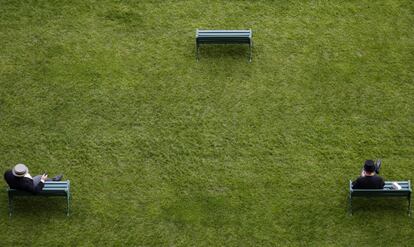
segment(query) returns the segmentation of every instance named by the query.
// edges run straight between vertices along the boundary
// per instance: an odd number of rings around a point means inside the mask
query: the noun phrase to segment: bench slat
[[[43,187],[42,191],[45,190],[67,190],[70,188],[66,186],[62,187]],[[21,191],[19,190],[11,189],[7,190],[13,193],[17,191]]]
[[[44,188],[60,188],[65,187],[65,188],[69,186],[67,185],[61,184],[63,185],[45,185]]]
[[[385,184],[391,184],[395,182],[397,182],[399,184],[409,184],[409,181],[385,181]]]
[[[65,196],[65,198],[68,194],[68,191],[66,190],[61,190],[49,191],[45,190],[47,191],[42,191],[36,194],[34,194],[27,192],[18,191],[12,194],[13,197],[18,196],[53,196]]]
[[[252,31],[248,29],[226,29],[228,30],[224,29],[197,29],[198,32],[248,32]]]
[[[67,191],[70,189],[68,188],[45,188],[41,191]]]
[[[245,37],[249,37],[250,34],[248,33],[200,33],[199,32],[198,37],[213,37],[228,36],[232,37],[237,36]]]

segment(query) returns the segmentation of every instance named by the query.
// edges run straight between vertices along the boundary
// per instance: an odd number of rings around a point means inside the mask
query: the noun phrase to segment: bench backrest
[[[252,35],[252,31],[250,30],[201,30],[197,29],[196,34],[196,39],[198,43],[218,43],[216,44],[223,43],[250,43],[251,41]]]
[[[13,189],[8,188],[8,192],[10,195],[17,196],[27,196],[46,195],[44,196],[53,195],[66,195],[69,193],[70,185],[70,181],[68,180],[66,181],[45,181],[45,183],[43,189],[39,193],[35,194],[33,194],[29,192]]]
[[[350,181],[349,189],[352,196],[362,196],[366,197],[373,196],[379,196],[377,197],[384,196],[386,197],[391,196],[389,197],[395,196],[397,197],[410,196],[412,192],[411,185],[410,181],[386,181],[383,189],[353,189],[352,186],[352,181]],[[392,189],[392,183],[393,183],[396,182],[402,187],[401,190],[398,190]]]

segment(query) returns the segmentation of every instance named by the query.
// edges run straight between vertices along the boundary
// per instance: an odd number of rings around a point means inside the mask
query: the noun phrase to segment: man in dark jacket
[[[379,173],[380,163],[376,166],[373,160],[366,160],[364,166],[364,168],[362,172],[360,177],[355,180],[352,184],[353,184],[352,188],[355,189],[383,189],[384,185],[385,185],[384,180],[383,178],[377,175]]]
[[[23,164],[17,164],[13,169],[5,172],[4,177],[10,188],[14,189],[21,190],[33,193],[39,193],[43,188],[45,181],[49,181],[51,180],[56,181],[60,181],[63,176],[61,175],[56,177],[52,179],[48,179],[47,174],[40,175],[33,177],[29,174],[28,168]]]

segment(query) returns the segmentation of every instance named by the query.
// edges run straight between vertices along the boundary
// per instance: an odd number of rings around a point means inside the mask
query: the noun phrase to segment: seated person
[[[384,180],[383,178],[377,175],[379,171],[381,165],[381,161],[377,161],[377,165],[375,165],[373,160],[366,160],[364,166],[364,168],[362,172],[360,177],[355,180],[352,184],[352,188],[355,189],[383,189],[384,185],[385,185]]]
[[[43,188],[45,181],[60,181],[64,175],[57,176],[52,179],[48,179],[47,174],[39,175],[32,177],[29,173],[28,168],[23,164],[17,164],[13,169],[5,172],[4,177],[10,188],[14,189],[21,190],[33,193],[39,193]]]

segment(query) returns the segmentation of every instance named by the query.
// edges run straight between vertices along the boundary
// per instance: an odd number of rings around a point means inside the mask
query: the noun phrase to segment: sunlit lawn
[[[72,216],[65,217],[65,201],[61,198],[16,199],[14,218],[8,219],[6,183],[0,195],[0,246],[335,246],[414,246],[414,220],[406,215],[407,200],[402,199],[356,200],[354,216],[347,215],[348,180],[356,178],[365,159],[383,158],[382,175],[388,180],[413,180],[414,138],[414,2],[406,0],[359,1],[10,1],[0,0],[0,169],[4,171],[21,162],[28,165],[33,175],[46,171],[51,175],[63,172],[72,184]],[[200,62],[195,61],[195,29],[252,29],[254,39],[253,62],[248,63],[248,46],[202,46]]]

